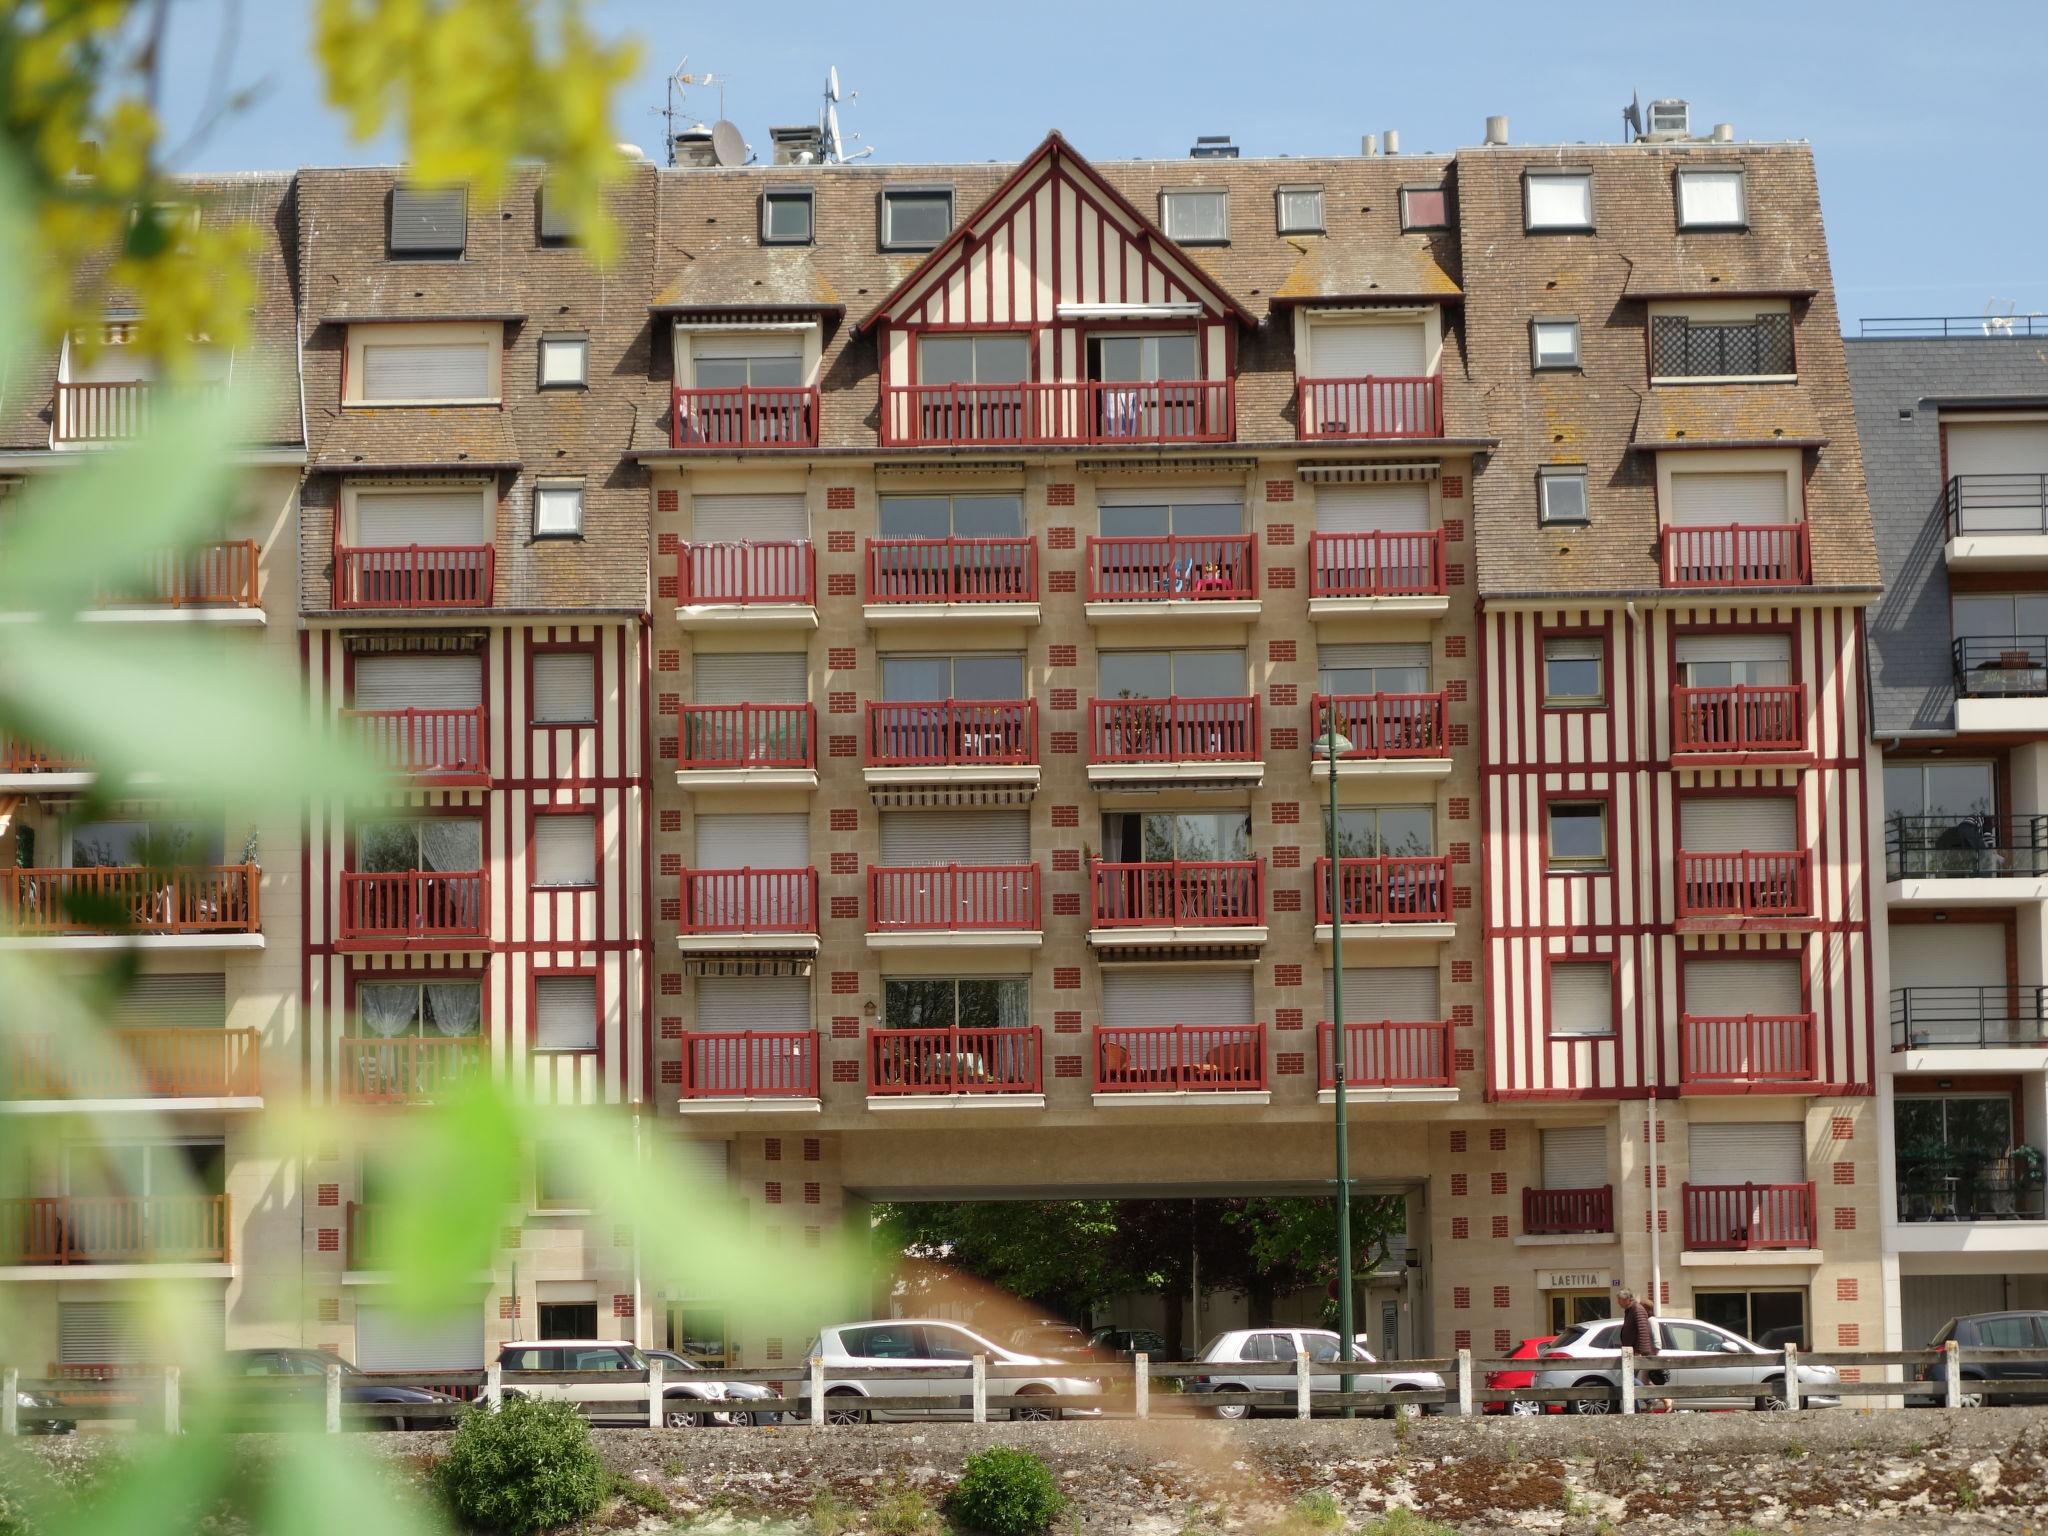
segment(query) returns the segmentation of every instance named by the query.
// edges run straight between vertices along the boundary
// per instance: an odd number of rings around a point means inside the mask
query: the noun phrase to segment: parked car
[[[1270,1328],[1224,1332],[1208,1344],[1198,1359],[1213,1368],[1189,1379],[1188,1390],[1194,1393],[1221,1393],[1255,1391],[1295,1392],[1297,1353],[1306,1350],[1314,1367],[1310,1379],[1310,1394],[1340,1392],[1339,1335],[1324,1330]],[[1355,1340],[1352,1361],[1353,1390],[1362,1392],[1441,1391],[1445,1383],[1439,1373],[1381,1368],[1362,1341]],[[1250,1404],[1219,1405],[1210,1410],[1217,1418],[1240,1419],[1252,1416]],[[1384,1410],[1386,1417],[1395,1417],[1397,1410],[1392,1404]]]
[[[499,1357],[505,1396],[572,1401],[593,1421],[644,1426],[647,1422],[648,1384],[633,1377],[649,1369],[646,1356],[629,1341],[588,1339],[509,1342],[501,1346]],[[664,1383],[664,1424],[670,1428],[692,1428],[711,1422],[726,1398],[723,1383],[687,1378],[674,1384]],[[619,1379],[572,1382],[538,1379],[526,1373],[614,1373]]]
[[[1562,1412],[1564,1404],[1518,1399],[1493,1399],[1483,1405],[1484,1412],[1491,1414],[1502,1413],[1514,1416],[1540,1416],[1548,1412]],[[1484,1384],[1488,1389],[1507,1390],[1533,1387],[1536,1383],[1537,1369],[1533,1367],[1525,1370],[1498,1370],[1487,1373]],[[1533,1361],[1539,1358],[1544,1348],[1557,1339],[1556,1334],[1522,1339],[1508,1359]]]
[[[1008,1340],[1009,1347],[1023,1352],[1063,1360],[1074,1361],[1101,1358],[1095,1350],[1087,1333],[1074,1325],[1053,1321],[1045,1321],[1024,1326],[1012,1332]]]
[[[1142,1352],[1154,1361],[1168,1357],[1169,1347],[1162,1335],[1150,1329],[1107,1326],[1095,1329],[1088,1340],[1101,1358],[1128,1360]]]
[[[268,1420],[284,1407],[303,1416],[324,1407],[326,1374],[329,1366],[338,1366],[342,1372],[341,1393],[344,1405],[371,1405],[386,1412],[345,1415],[344,1423],[371,1429],[453,1428],[455,1420],[447,1415],[414,1419],[404,1411],[409,1407],[458,1404],[461,1398],[427,1388],[391,1384],[376,1380],[345,1359],[328,1351],[300,1348],[230,1350],[225,1356],[224,1375],[230,1382],[229,1416],[238,1422],[254,1416]],[[238,1379],[267,1385],[236,1390],[232,1383]]]
[[[2048,1312],[2014,1311],[1966,1315],[1949,1320],[1929,1343],[1931,1348],[1942,1349],[1952,1338],[1961,1349],[2048,1349]],[[1990,1359],[1965,1360],[1960,1365],[1962,1407],[1975,1407],[2001,1403],[2034,1404],[2045,1400],[2039,1397],[1990,1391],[1995,1382],[2048,1379],[2048,1358],[2023,1361]],[[1943,1381],[1944,1369],[1938,1361],[1921,1368],[1922,1380]],[[1944,1397],[1914,1399],[1930,1406],[1943,1406]]]
[[[693,1377],[705,1375],[704,1368],[697,1362],[668,1350],[647,1349],[641,1352],[651,1362],[658,1361],[663,1365],[665,1397],[669,1385],[686,1376]],[[707,1379],[701,1385],[719,1389],[725,1402],[734,1405],[777,1398],[780,1393],[758,1382],[729,1382]],[[783,1417],[779,1411],[750,1409],[734,1406],[712,1415],[714,1422],[742,1427],[779,1423]]]
[[[1738,1335],[1698,1319],[1655,1318],[1660,1354],[1637,1369],[1668,1371],[1675,1385],[1709,1385],[1722,1389],[1710,1396],[1679,1399],[1676,1406],[1783,1408],[1783,1358]],[[1604,1415],[1616,1409],[1607,1393],[1615,1388],[1618,1368],[1605,1362],[1575,1363],[1585,1356],[1618,1352],[1620,1348],[1620,1319],[1581,1322],[1565,1329],[1541,1354],[1544,1365],[1533,1384],[1542,1387],[1599,1386],[1604,1395],[1568,1401],[1567,1412]],[[1837,1407],[1841,1399],[1829,1391],[1840,1383],[1834,1367],[1802,1364],[1798,1368],[1804,1406]],[[1656,1386],[1639,1387],[1638,1398],[1658,1396]]]
[[[73,1433],[77,1426],[76,1420],[60,1416],[62,1411],[55,1398],[43,1393],[22,1390],[17,1392],[17,1429],[21,1435],[59,1435]]]
[[[1043,1420],[1099,1414],[1099,1408],[1062,1408],[1057,1401],[1061,1396],[1095,1396],[1102,1390],[1098,1381],[1069,1374],[1071,1363],[1005,1348],[959,1324],[943,1320],[893,1319],[837,1325],[824,1329],[805,1354],[823,1359],[827,1423],[850,1424],[879,1420],[971,1417],[971,1393],[967,1380],[910,1375],[899,1381],[833,1380],[834,1373],[961,1367],[978,1354],[986,1356],[990,1364],[1045,1367],[1044,1374],[1021,1378],[992,1378],[987,1385],[991,1413],[1005,1412],[1015,1420]],[[858,1400],[869,1397],[929,1398],[932,1406],[915,1410],[867,1410]],[[812,1386],[807,1375],[792,1395],[807,1400]]]

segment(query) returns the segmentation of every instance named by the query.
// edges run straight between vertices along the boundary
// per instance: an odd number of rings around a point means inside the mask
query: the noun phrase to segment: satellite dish
[[[722,167],[743,165],[746,157],[746,149],[742,135],[737,126],[728,120],[721,119],[712,126],[711,135],[714,160],[717,165]]]
[[[840,126],[836,106],[828,103],[826,110],[825,137],[824,150],[828,157],[835,159],[841,157],[842,145]]]
[[[1623,109],[1623,117],[1625,126],[1631,129],[1637,140],[1644,136],[1644,126],[1640,103],[1639,92],[1632,91],[1632,99],[1629,106]]]
[[[839,78],[835,66],[829,66],[827,96],[830,101],[835,102],[841,100],[841,91]]]

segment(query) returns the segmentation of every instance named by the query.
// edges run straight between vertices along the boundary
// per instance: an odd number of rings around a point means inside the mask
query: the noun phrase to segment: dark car
[[[1167,1357],[1168,1347],[1162,1335],[1149,1329],[1107,1326],[1096,1329],[1090,1337],[1090,1346],[1102,1359],[1130,1359],[1139,1353],[1146,1353],[1150,1359],[1157,1360]]]
[[[54,1435],[69,1434],[76,1429],[76,1420],[61,1417],[61,1408],[57,1400],[48,1394],[27,1390],[17,1392],[17,1431],[23,1435]]]
[[[454,1428],[454,1417],[443,1415],[411,1417],[406,1410],[429,1405],[460,1404],[460,1398],[430,1389],[379,1382],[351,1363],[327,1351],[297,1348],[231,1350],[224,1358],[224,1375],[228,1378],[232,1418],[240,1419],[253,1416],[316,1412],[324,1405],[326,1372],[329,1366],[340,1366],[343,1405],[368,1405],[389,1411],[344,1415],[344,1426],[371,1429]],[[237,1380],[277,1384],[237,1389],[233,1384]]]
[[[1969,1357],[1970,1350],[2048,1350],[2048,1312],[2012,1311],[1967,1315],[1949,1320],[1930,1342],[1932,1349],[1943,1349],[1952,1338],[1964,1355],[1960,1365],[1962,1407],[1975,1407],[1999,1403],[2031,1404],[2048,1400],[2037,1396],[1995,1392],[1990,1385],[2000,1381],[2048,1381],[2048,1358],[2020,1360]],[[1946,1373],[1939,1361],[1930,1363],[1921,1370],[1922,1380],[1942,1382]],[[1940,1407],[1946,1400],[1939,1395],[1918,1400]]]
[[[760,1383],[711,1381],[692,1382],[690,1386],[721,1389],[723,1402],[734,1406],[707,1414],[713,1422],[742,1427],[779,1423],[782,1417],[780,1411],[755,1409],[744,1405],[777,1397],[780,1393]],[[679,1376],[687,1375],[703,1378],[704,1368],[696,1362],[668,1350],[649,1349],[641,1351],[650,1362],[659,1361],[663,1367],[665,1384],[672,1385]]]

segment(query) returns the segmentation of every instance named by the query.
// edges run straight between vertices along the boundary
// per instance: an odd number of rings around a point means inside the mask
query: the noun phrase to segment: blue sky
[[[1036,0],[1000,7],[968,0],[765,6],[758,0],[592,0],[599,26],[642,39],[645,68],[616,104],[619,135],[659,154],[662,78],[687,54],[691,69],[730,77],[724,108],[765,158],[768,124],[814,120],[828,64],[860,99],[842,105],[842,123],[887,162],[1014,159],[1055,126],[1092,157],[1182,156],[1197,133],[1231,133],[1247,153],[1356,153],[1360,133],[1398,129],[1409,152],[1477,143],[1487,113],[1507,113],[1517,143],[1614,140],[1628,95],[1688,97],[1697,127],[1729,120],[1739,137],[1814,142],[1838,293],[1848,328],[1862,315],[1978,314],[1991,299],[2048,311],[2048,135],[2040,127],[2048,5],[1991,0],[1659,4],[1656,0],[1482,0],[1461,6],[1295,3],[1284,7],[1219,0]],[[256,105],[212,133],[183,169],[266,169],[393,160],[393,144],[355,145],[321,100],[306,41],[308,0],[244,3],[235,79],[265,82]],[[185,4],[167,108],[175,124],[196,115],[213,55],[213,4]],[[691,93],[695,110],[716,116],[716,91]]]

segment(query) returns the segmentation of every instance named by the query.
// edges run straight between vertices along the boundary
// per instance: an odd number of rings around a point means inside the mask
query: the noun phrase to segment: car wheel
[[[1584,1415],[1610,1415],[1614,1410],[1614,1404],[1605,1393],[1611,1384],[1601,1377],[1589,1377],[1577,1382],[1575,1386],[1601,1389],[1602,1395],[1591,1398],[1569,1400],[1566,1406],[1569,1413]]]
[[[1383,1416],[1388,1419],[1419,1417],[1422,1405],[1408,1402],[1390,1404],[1383,1410]],[[1409,1385],[1402,1385],[1392,1388],[1396,1392],[1413,1392],[1419,1389]]]
[[[1781,1375],[1767,1378],[1762,1384],[1766,1391],[1755,1400],[1754,1406],[1757,1411],[1789,1411],[1790,1405],[1785,1396],[1785,1378]]]
[[[1206,1410],[1212,1417],[1222,1420],[1246,1420],[1252,1417],[1252,1408],[1250,1404],[1241,1404],[1216,1405]],[[1213,1389],[1219,1393],[1242,1392],[1248,1390],[1242,1384],[1223,1384]]]
[[[1518,1399],[1509,1401],[1505,1410],[1510,1416],[1525,1417],[1543,1416],[1547,1405],[1540,1401]]]
[[[1034,1400],[1013,1407],[1009,1416],[1013,1422],[1048,1422],[1058,1420],[1061,1415],[1057,1404],[1049,1400],[1050,1394],[1041,1388],[1025,1388],[1017,1394],[1021,1398],[1028,1398]]]
[[[691,1429],[700,1427],[704,1421],[704,1412],[686,1405],[697,1400],[686,1397],[679,1396],[666,1399],[663,1406],[663,1426],[670,1429]]]
[[[1988,1398],[1983,1386],[1982,1378],[1965,1377],[1961,1380],[1957,1406],[1966,1409],[1976,1409],[1986,1406]],[[1937,1404],[1945,1403],[1945,1399],[1936,1399]]]
[[[832,1425],[860,1425],[869,1422],[868,1411],[854,1405],[860,1394],[842,1389],[827,1393],[824,1415],[825,1423]]]

